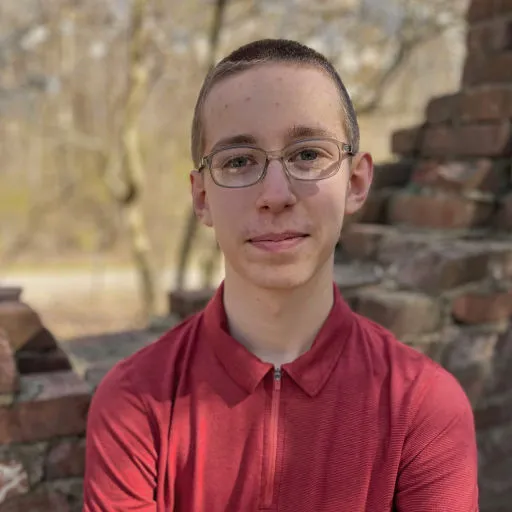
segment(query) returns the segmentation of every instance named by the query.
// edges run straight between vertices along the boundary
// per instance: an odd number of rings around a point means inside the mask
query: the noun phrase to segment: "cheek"
[[[214,229],[225,231],[239,224],[244,217],[249,205],[248,199],[243,197],[245,195],[241,191],[216,188],[208,194],[209,200],[208,199]]]

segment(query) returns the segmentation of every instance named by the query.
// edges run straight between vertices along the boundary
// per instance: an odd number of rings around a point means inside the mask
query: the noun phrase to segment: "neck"
[[[315,277],[306,283],[292,289],[280,290],[261,288],[244,280],[231,269],[227,269],[224,284],[224,303],[231,335],[262,360],[278,366],[292,361],[308,350],[312,345],[317,334],[330,313],[333,303],[333,274],[332,265],[327,264]]]

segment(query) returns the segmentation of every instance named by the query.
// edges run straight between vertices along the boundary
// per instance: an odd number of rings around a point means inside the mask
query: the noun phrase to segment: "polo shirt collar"
[[[351,335],[355,319],[352,311],[348,305],[343,299],[337,286],[333,282],[334,303],[328,316],[316,337],[310,349],[292,362],[282,365],[282,371],[289,375],[302,390],[312,397],[318,394],[330,376],[339,359],[348,339]],[[241,387],[252,394],[265,375],[272,369],[274,365],[262,361],[229,334],[227,317],[223,303],[224,283],[221,283],[213,297],[207,305],[204,311],[204,322],[205,334],[211,345],[216,356],[229,376]]]

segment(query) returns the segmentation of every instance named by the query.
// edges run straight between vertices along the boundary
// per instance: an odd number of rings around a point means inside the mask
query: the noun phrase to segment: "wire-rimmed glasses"
[[[251,186],[262,180],[266,173],[271,159],[277,159],[281,161],[285,173],[291,178],[303,181],[315,181],[329,178],[338,172],[342,161],[347,156],[353,156],[353,150],[351,145],[331,138],[315,138],[297,141],[278,151],[266,151],[258,147],[250,145],[235,145],[223,147],[215,150],[201,159],[199,171],[208,168],[214,182],[219,186],[227,188],[241,188]]]

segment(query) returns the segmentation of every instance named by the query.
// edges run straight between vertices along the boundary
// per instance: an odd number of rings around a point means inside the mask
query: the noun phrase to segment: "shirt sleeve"
[[[436,367],[435,373],[423,393],[413,414],[409,432],[404,444],[402,458],[399,471],[395,501],[397,512],[478,512],[477,455],[476,436],[472,408],[466,395],[455,377],[440,367]]]
[[[109,512],[120,511],[155,512],[156,463],[157,457],[151,420],[146,410],[140,393],[135,392],[126,372],[118,365],[102,380],[93,397],[88,415],[84,487],[84,501],[83,512]]]

